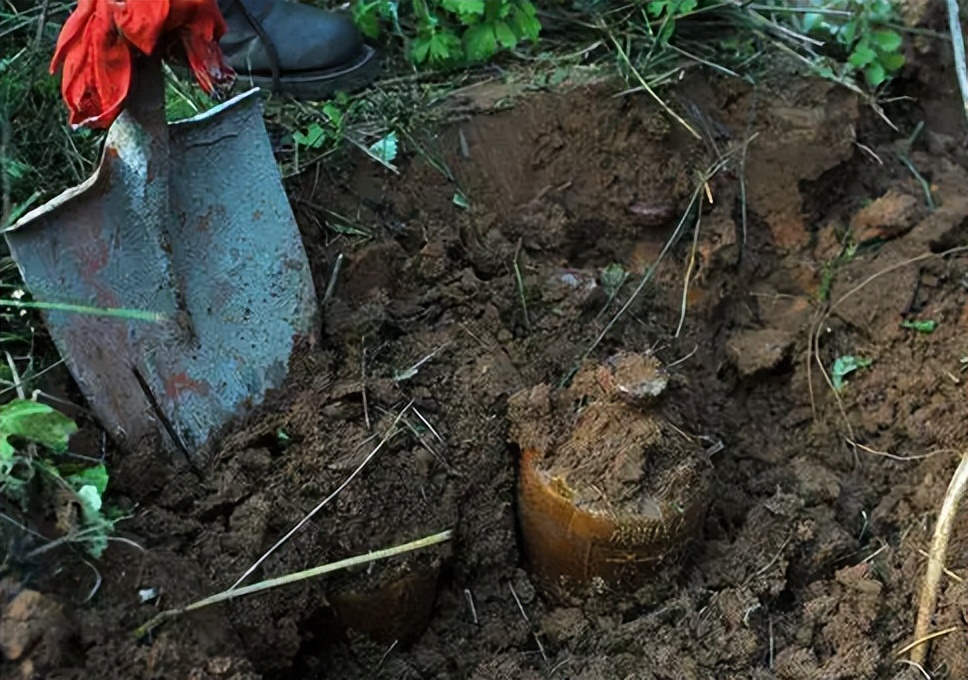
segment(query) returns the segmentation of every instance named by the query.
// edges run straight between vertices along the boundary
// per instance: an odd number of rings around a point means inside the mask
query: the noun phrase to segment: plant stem
[[[163,611],[135,631],[135,637],[141,638],[165,621],[178,616],[210,605],[300,581],[343,569],[380,560],[451,540],[452,530],[445,531],[401,545],[368,553],[312,568],[301,572],[285,575],[243,587],[224,591],[182,607]]]

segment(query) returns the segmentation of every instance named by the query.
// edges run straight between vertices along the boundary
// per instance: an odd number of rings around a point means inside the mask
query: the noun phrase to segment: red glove
[[[66,21],[60,34],[50,69],[52,74],[63,67],[62,93],[70,113],[69,122],[74,127],[108,128],[119,115],[131,86],[134,50],[150,56],[159,48],[166,49],[178,40],[199,84],[206,93],[212,94],[215,83],[229,82],[235,74],[223,61],[218,41],[227,29],[215,0],[79,0],[77,8]]]

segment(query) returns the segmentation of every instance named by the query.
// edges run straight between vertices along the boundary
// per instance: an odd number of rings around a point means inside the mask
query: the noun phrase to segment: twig
[[[964,583],[966,580],[954,572],[944,567],[943,573],[950,579],[958,583]],[[930,554],[925,551],[920,549],[917,552],[921,555],[927,558],[930,558]]]
[[[450,342],[448,341],[420,359],[409,368],[394,374],[393,379],[396,382],[402,382],[411,379],[418,373],[419,368],[433,358],[444,349],[449,346]]]
[[[32,375],[32,380],[36,380],[41,376],[55,369],[65,362],[64,358],[60,358],[52,364]],[[11,391],[16,391],[16,385],[11,383],[11,386],[0,390],[0,398]]]
[[[848,438],[845,441],[852,446],[874,455],[885,457],[889,459],[903,462],[908,461],[913,461],[926,459],[943,452],[951,450],[949,449],[942,449],[930,451],[924,454],[905,456],[899,455],[877,450]]]
[[[361,337],[361,385],[362,405],[366,429],[371,431],[371,423],[369,415],[367,391],[366,388],[366,354],[365,335]]]
[[[479,625],[479,620],[472,592],[466,588],[464,590],[464,594],[470,609],[472,616],[473,621],[475,625]]]
[[[520,268],[519,261],[520,253],[522,245],[522,239],[519,238],[512,263],[523,313],[524,322],[526,330],[530,331],[530,321],[527,307],[525,289],[523,279]]]
[[[12,356],[9,351],[5,351],[6,360],[10,369],[13,380],[13,385],[16,390],[19,399],[26,400],[26,396],[22,380]]]
[[[930,674],[920,665],[912,662],[906,659],[898,659],[897,662],[907,665],[915,669],[920,672],[923,677],[927,680],[932,680]]]
[[[741,244],[736,264],[741,264],[747,242],[748,234],[748,206],[746,176],[746,164],[749,145],[758,133],[753,133],[753,128],[757,115],[759,91],[754,81],[753,83],[752,94],[752,100],[745,133],[745,138],[739,163],[740,198],[741,204]]]
[[[452,530],[447,530],[430,536],[398,546],[379,550],[327,564],[297,573],[288,574],[240,588],[232,588],[182,607],[164,611],[154,617],[135,631],[135,636],[140,639],[166,620],[210,605],[297,582],[350,567],[366,564],[434,545],[450,540],[452,536]]]
[[[905,646],[897,652],[897,656],[901,656],[907,652],[913,650],[923,647],[928,641],[935,639],[959,630],[959,626],[951,626],[951,627],[931,633],[917,639]],[[914,662],[918,667],[922,666],[922,663]]]
[[[549,661],[542,643],[527,614],[519,597],[512,584],[508,583],[510,590],[520,612],[524,620],[528,625],[537,644],[540,653],[546,665]]]
[[[939,586],[944,567],[945,558],[951,533],[958,507],[968,488],[968,449],[966,449],[948,487],[936,524],[925,575],[921,590],[914,633],[915,640],[925,642],[929,641],[928,631],[935,610]],[[927,644],[916,644],[911,650],[910,660],[920,665],[925,662],[927,651]]]
[[[316,514],[346,488],[389,440],[396,432],[396,426],[413,403],[412,399],[396,416],[384,436],[374,449],[369,453],[357,467],[337,489],[318,504],[241,575],[235,583],[228,590],[233,591],[274,552],[286,542]]]
[[[703,199],[700,194],[692,246],[690,253],[687,268],[684,278],[680,310],[680,316],[678,325],[674,336],[678,339],[684,324],[687,312],[689,286],[696,263],[696,256],[701,226]]]
[[[332,298],[344,258],[343,253],[339,253],[334,263],[332,271],[323,297],[322,304],[323,306],[327,305]]]
[[[968,66],[966,62],[965,44],[959,21],[959,8],[957,0],[947,0],[948,18],[954,56],[954,64],[962,97],[965,117],[968,122]]]

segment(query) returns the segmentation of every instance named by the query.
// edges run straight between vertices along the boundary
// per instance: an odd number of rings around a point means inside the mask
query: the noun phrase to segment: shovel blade
[[[271,151],[257,90],[249,91],[195,118],[169,126],[167,144],[153,142],[132,118],[122,115],[110,130],[100,166],[91,179],[25,216],[4,234],[30,293],[40,301],[66,302],[105,309],[130,308],[163,314],[159,321],[45,310],[47,328],[93,411],[107,431],[128,447],[146,437],[158,437],[168,450],[184,452],[194,465],[206,463],[214,435],[227,421],[261,403],[269,390],[279,387],[287,376],[290,357],[297,344],[317,340],[317,302],[306,254]]]

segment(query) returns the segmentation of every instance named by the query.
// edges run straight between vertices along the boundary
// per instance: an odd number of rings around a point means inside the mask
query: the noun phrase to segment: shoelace
[[[252,14],[242,0],[228,0],[226,7],[226,11],[236,4],[246,20],[254,30],[264,45],[269,59],[273,85],[272,86],[274,92],[278,92],[280,88],[280,65],[278,52],[274,43],[266,32],[261,23]]]

